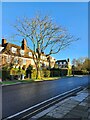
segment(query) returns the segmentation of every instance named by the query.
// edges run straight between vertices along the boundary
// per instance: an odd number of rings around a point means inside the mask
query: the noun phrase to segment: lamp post
[[[76,66],[72,65],[72,72],[74,78],[74,73],[75,67]]]

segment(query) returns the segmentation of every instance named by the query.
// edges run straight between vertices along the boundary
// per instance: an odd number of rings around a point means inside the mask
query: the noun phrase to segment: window
[[[24,50],[20,50],[20,54],[23,55],[24,55]]]
[[[32,56],[32,52],[30,52],[27,54],[31,57]]]
[[[41,56],[42,61],[43,60],[47,60],[46,56]]]
[[[67,62],[64,62],[64,66],[66,63]]]
[[[18,64],[18,58],[14,58],[14,64]]]
[[[4,48],[5,47],[0,47],[0,53]]]
[[[11,49],[12,53],[16,53],[17,49],[18,48],[12,47]]]
[[[11,61],[11,56],[7,56],[7,63],[10,63]]]
[[[43,56],[41,54],[41,59],[43,59]]]
[[[23,59],[23,65],[26,65],[26,59]]]

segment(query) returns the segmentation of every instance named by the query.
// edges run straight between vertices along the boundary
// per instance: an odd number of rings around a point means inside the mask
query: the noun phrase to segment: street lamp
[[[74,78],[74,73],[75,67],[76,66],[72,65],[72,72]]]

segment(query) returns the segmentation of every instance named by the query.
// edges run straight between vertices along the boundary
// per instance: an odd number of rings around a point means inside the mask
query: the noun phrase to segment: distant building
[[[64,60],[58,60],[55,62],[58,66],[58,68],[63,68],[61,69],[65,68],[63,69],[67,68],[65,69],[70,68],[71,68],[70,63],[69,57],[66,61],[66,59]]]
[[[71,73],[70,74],[71,70],[71,67],[69,58],[66,60],[67,59],[63,60],[58,60],[54,63],[58,66],[56,67],[61,70],[60,75],[61,76],[66,75],[70,75]]]

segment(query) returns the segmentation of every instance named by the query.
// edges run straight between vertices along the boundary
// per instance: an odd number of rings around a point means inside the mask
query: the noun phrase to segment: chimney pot
[[[70,59],[68,57],[67,61],[70,62]]]
[[[2,47],[4,47],[7,42],[7,40],[3,38],[2,41]]]
[[[27,49],[27,44],[25,39],[23,39],[22,44],[22,49],[25,50]]]

